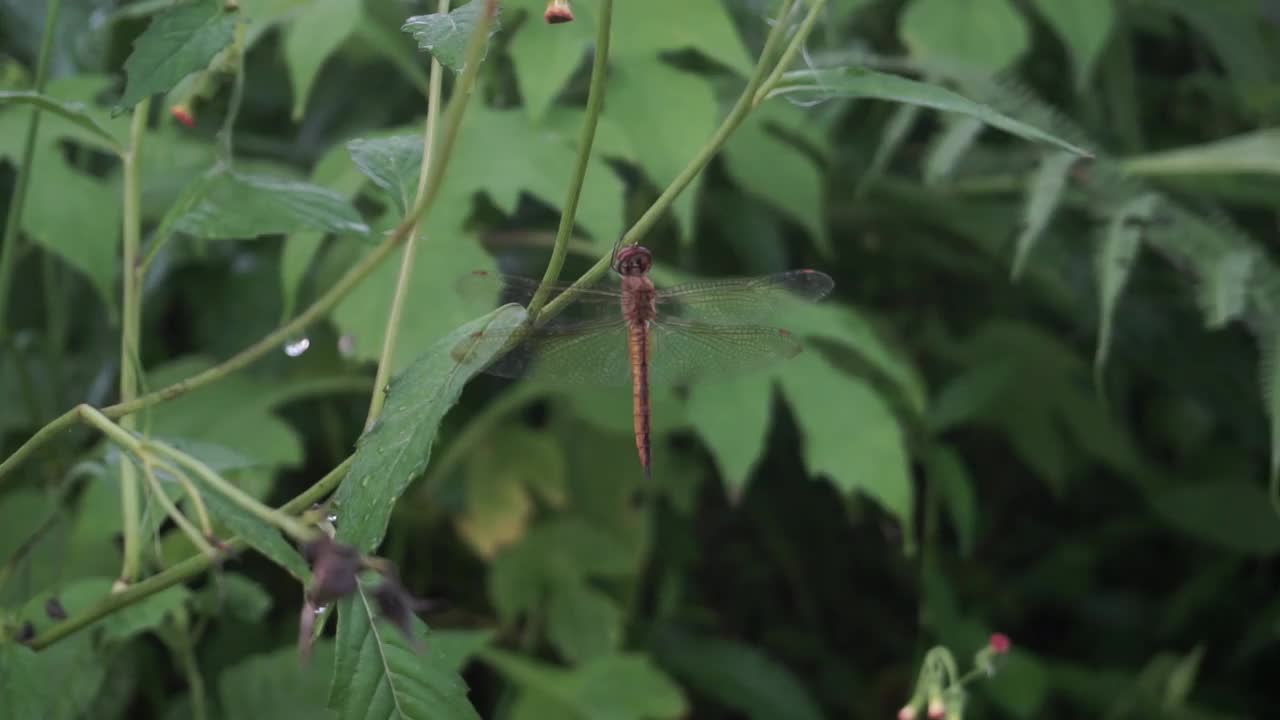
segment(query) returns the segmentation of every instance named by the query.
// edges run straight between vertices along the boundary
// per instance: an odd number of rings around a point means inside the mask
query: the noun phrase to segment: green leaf
[[[716,127],[719,111],[713,88],[701,78],[655,59],[646,62],[634,61],[617,68],[611,73],[604,115],[623,129],[633,148],[639,149],[639,156],[632,159],[639,164],[656,187],[664,188],[681,172],[702,148]],[[691,242],[696,198],[702,183],[700,178],[693,181],[675,202],[672,209],[684,232],[685,242]],[[670,108],[680,108],[680,112],[672,112]]]
[[[1088,87],[1094,71],[1115,25],[1115,9],[1113,0],[1073,0],[1067,3],[1056,0],[1035,0],[1034,4],[1066,46],[1072,58],[1077,91],[1083,93]]]
[[[346,198],[333,191],[307,183],[278,177],[242,173],[228,170],[211,175],[202,188],[198,199],[175,223],[175,229],[200,238],[211,239],[251,238],[271,234],[283,234],[313,230],[327,233],[365,235],[370,230]]]
[[[217,685],[224,718],[271,718],[275,720],[327,720],[337,716],[325,704],[324,699],[328,679],[327,674],[333,658],[333,644],[327,641],[319,641],[313,648],[310,663],[300,663],[296,650],[290,647],[268,653],[252,655],[221,672]]]
[[[0,718],[38,718],[42,720],[77,720],[86,716],[106,676],[105,664],[93,649],[91,637],[86,633],[80,633],[37,653],[24,646],[11,642],[0,643]]]
[[[770,131],[771,116],[800,114],[795,108],[780,104],[766,104],[757,112],[753,112],[733,135],[724,150],[727,171],[739,185],[762,201],[776,206],[785,212],[790,219],[804,227],[812,236],[817,247],[826,255],[832,254],[825,203],[826,187],[823,173],[816,163],[797,145]]]
[[[686,702],[678,686],[653,666],[645,656],[622,654],[601,657],[569,671],[529,660],[520,656],[493,649],[486,649],[480,652],[480,658],[527,691],[544,696],[579,720],[660,720],[681,717],[687,712]]]
[[[689,2],[685,0],[648,0],[642,3],[632,2],[617,3],[614,21],[615,32],[611,47],[611,56],[630,66],[633,57],[652,58],[669,52],[692,49],[744,76],[752,71],[754,62],[736,29],[737,25],[723,2]]]
[[[884,127],[871,160],[865,172],[858,182],[855,192],[858,197],[863,196],[868,188],[883,176],[895,154],[901,147],[916,124],[922,110],[920,106],[907,104],[896,108]]]
[[[622,640],[624,619],[620,608],[607,594],[582,582],[560,583],[551,590],[547,610],[547,637],[571,663],[579,664],[607,655],[618,650]]]
[[[436,13],[411,17],[403,24],[402,31],[412,34],[421,49],[430,53],[443,65],[459,73],[465,69],[465,56],[469,41],[482,17],[486,4],[485,0],[474,0],[445,14]],[[490,28],[490,37],[499,30],[499,22],[496,17]]]
[[[456,401],[466,383],[491,362],[504,347],[506,336],[526,320],[524,310],[517,306],[505,306],[460,328],[430,348],[412,365],[391,382],[383,415],[359,440],[352,468],[334,496],[335,511],[340,515],[337,538],[367,552],[376,548],[384,535],[394,504],[406,487],[425,468],[441,420]]]
[[[1123,168],[1129,173],[1151,177],[1242,174],[1280,175],[1280,128],[1270,128],[1198,145],[1183,146],[1176,149],[1131,158],[1123,162]]]
[[[1112,215],[1098,250],[1097,263],[1101,317],[1098,343],[1095,359],[1095,368],[1099,373],[1105,366],[1109,351],[1114,325],[1114,314],[1122,291],[1131,273],[1141,247],[1144,228],[1151,222],[1160,201],[1158,195],[1146,194],[1131,200]]]
[[[925,182],[929,185],[937,185],[951,176],[964,154],[971,148],[986,125],[976,118],[965,116],[948,116],[944,121],[944,131],[931,146],[925,164]]]
[[[304,583],[311,579],[310,569],[295,547],[287,542],[276,527],[254,515],[211,488],[203,487],[199,490],[209,512],[220,523],[242,538],[254,549]]]
[[[362,173],[386,193],[395,202],[401,217],[405,216],[415,197],[422,163],[423,141],[420,134],[371,139],[356,139],[347,143],[347,149],[352,160]]]
[[[190,73],[206,69],[218,53],[229,46],[234,37],[238,13],[227,10],[227,4],[219,0],[198,0],[179,5],[155,18],[147,29],[135,41],[133,50],[124,65],[127,81],[124,93],[117,107],[117,111],[129,109],[148,96],[169,91]]]
[[[491,643],[497,634],[494,630],[434,630],[429,637],[432,648],[439,652],[448,668],[459,673],[481,649]]]
[[[455,524],[463,537],[482,557],[492,558],[501,548],[519,541],[525,534],[534,509],[530,491],[536,491],[545,502],[554,507],[562,507],[567,502],[565,485],[567,469],[563,450],[551,435],[523,430],[501,432],[486,442],[487,452],[474,454],[466,463],[464,508],[455,518]]]
[[[965,66],[993,73],[1007,69],[1026,52],[1030,44],[1029,31],[1026,21],[1008,0],[913,0],[900,19],[899,33],[915,59],[946,63],[960,63]]]
[[[976,102],[943,87],[898,76],[859,68],[828,68],[829,69],[793,71],[784,76],[786,82],[772,94],[815,94],[820,98],[866,98],[886,100],[972,116],[996,128],[1025,139],[1048,144],[1078,155],[1092,157],[1090,152],[1043,130],[1003,114],[986,105]]]
[[[302,118],[314,82],[326,60],[336,52],[362,21],[364,6],[363,2],[352,0],[318,0],[307,7],[284,33],[284,54],[293,90],[292,116],[295,122]]]
[[[866,383],[842,374],[814,353],[801,353],[780,373],[785,394],[804,438],[804,457],[808,473],[827,475],[835,486],[847,494],[860,489],[904,523],[909,521],[912,511],[912,486],[902,430],[897,419],[883,400]]]
[[[273,599],[270,593],[258,583],[241,574],[224,572],[213,576],[208,584],[200,590],[198,599],[202,613],[210,616],[223,615],[251,624],[260,622],[273,605]]]
[[[722,705],[740,712],[753,720],[821,720],[824,716],[820,707],[796,675],[760,650],[738,642],[698,636],[668,628],[656,634],[655,653],[661,663],[695,690],[712,698]]]
[[[1205,314],[1206,326],[1212,329],[1223,328],[1244,314],[1248,306],[1248,295],[1252,279],[1261,266],[1259,252],[1253,247],[1230,249],[1208,265],[1208,272],[1202,272],[1199,296],[1201,307]]]
[[[1014,279],[1020,278],[1032,251],[1051,221],[1065,191],[1067,178],[1078,157],[1070,153],[1055,152],[1042,159],[1028,185],[1027,197],[1025,202],[1021,229],[1017,240],[1012,272]]]
[[[1213,478],[1211,482],[1202,482],[1155,492],[1149,499],[1157,514],[1174,528],[1198,539],[1232,551],[1256,555],[1270,555],[1280,551],[1280,523],[1272,511],[1264,490],[1251,482],[1233,478]]]
[[[158,628],[175,618],[176,614],[184,611],[194,595],[185,586],[177,585],[147,597],[140,601],[124,607],[114,612],[101,622],[103,639],[108,642],[122,643],[142,634]]]
[[[43,111],[54,113],[97,137],[108,147],[118,154],[123,152],[114,135],[100,123],[83,103],[63,101],[56,98],[29,91],[0,91],[0,106],[9,104],[33,106]]]
[[[420,653],[410,646],[399,630],[378,619],[375,607],[362,583],[355,595],[340,603],[336,645],[337,653],[328,704],[342,720],[369,720],[386,718],[392,720],[480,720],[478,715],[467,700],[467,688],[455,670],[456,658],[447,656],[431,642],[426,626],[415,617],[412,622],[413,635],[424,650]]]
[[[927,469],[929,481],[940,497],[947,511],[959,542],[960,555],[970,556],[976,543],[977,529],[977,505],[972,478],[959,453],[947,447],[938,447],[928,454]]]
[[[511,41],[510,51],[513,62],[512,68],[525,110],[535,123],[544,118],[565,85],[586,59],[589,46],[594,40],[595,8],[580,4],[574,7],[576,19],[572,23],[549,25],[541,20],[540,14],[545,5],[544,0],[516,0],[510,4],[528,11],[527,18]]]
[[[752,472],[764,453],[771,416],[773,382],[769,377],[745,376],[695,384],[690,389],[688,404],[688,418],[712,454],[731,499],[741,498]]]

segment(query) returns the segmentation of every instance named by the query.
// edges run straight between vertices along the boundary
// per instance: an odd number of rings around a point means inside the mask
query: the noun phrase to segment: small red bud
[[[916,720],[918,712],[918,710],[913,704],[909,704],[902,707],[897,714],[897,720]]]
[[[992,652],[997,655],[1001,655],[1007,653],[1011,648],[1011,641],[1008,636],[1002,633],[995,633],[990,636],[989,642],[989,646]]]
[[[191,109],[186,104],[179,104],[171,107],[170,112],[175,119],[186,127],[191,128],[195,126],[196,121]]]
[[[549,0],[544,17],[545,21],[549,24],[557,24],[570,22],[574,20],[574,16],[568,0]]]
[[[927,717],[931,720],[942,720],[946,713],[946,708],[943,700],[939,697],[935,697],[929,701],[927,709]]]

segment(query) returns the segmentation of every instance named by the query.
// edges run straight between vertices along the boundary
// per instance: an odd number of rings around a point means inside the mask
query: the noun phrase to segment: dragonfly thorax
[[[633,325],[650,322],[655,319],[657,312],[657,291],[651,279],[645,274],[634,276],[623,276],[621,280],[622,284],[622,312],[628,323]]]

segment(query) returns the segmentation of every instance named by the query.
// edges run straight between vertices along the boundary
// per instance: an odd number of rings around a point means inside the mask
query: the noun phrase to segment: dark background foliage
[[[789,90],[763,103],[643,242],[656,253],[661,281],[819,267],[836,280],[833,297],[815,308],[796,308],[778,321],[804,338],[806,351],[781,368],[655,396],[655,478],[647,487],[633,458],[628,395],[546,389],[479,376],[425,439],[435,452],[404,492],[379,552],[398,566],[403,585],[428,601],[426,656],[396,655],[395,640],[373,631],[367,655],[325,637],[306,667],[297,661],[300,584],[276,564],[251,551],[31,655],[11,642],[102,599],[120,568],[119,455],[85,427],[62,432],[0,487],[0,705],[4,717],[191,717],[193,695],[211,717],[382,717],[388,696],[325,705],[334,656],[338,671],[397,695],[385,717],[460,717],[456,668],[482,718],[888,718],[913,699],[922,658],[935,645],[950,648],[965,672],[994,631],[1014,639],[995,676],[965,685],[964,717],[1253,718],[1271,716],[1280,659],[1280,280],[1275,245],[1280,205],[1280,7],[1255,0],[831,0],[797,61]],[[197,74],[142,91],[164,93],[152,104],[140,163],[144,248],[159,248],[145,274],[140,355],[135,359],[145,393],[232,357],[324,294],[403,217],[411,198],[417,168],[397,175],[411,197],[369,183],[355,139],[420,138],[428,55],[400,27],[407,17],[436,10],[409,0],[243,0],[227,27],[244,55],[209,53]],[[64,0],[50,58],[48,96],[87,104],[102,136],[45,112],[20,231],[2,248],[15,262],[0,324],[0,456],[77,402],[107,406],[120,373],[120,196],[128,183],[105,137],[128,143],[129,115],[109,110],[128,95],[123,67],[164,1]],[[548,26],[542,0],[505,1],[440,197],[426,223],[393,366],[441,355],[434,343],[485,310],[462,303],[454,281],[473,268],[540,275],[552,243],[588,92],[596,0],[574,0],[577,22]],[[619,0],[607,97],[564,280],[599,257],[707,141],[742,88],[778,4],[760,0]],[[139,414],[136,427],[147,436],[199,442],[255,498],[278,506],[316,482],[353,452],[396,283],[398,253],[305,332],[245,370]],[[31,87],[47,3],[0,0],[0,87]],[[0,197],[10,197],[22,166],[29,105],[0,103]],[[147,573],[165,570],[194,553],[189,540],[148,503]],[[924,98],[860,99],[859,70],[892,73],[925,81]],[[1015,123],[1012,135],[957,110],[946,87]],[[408,371],[396,399],[423,404],[393,428],[449,406],[412,394],[423,376]],[[201,191],[202,175],[225,160],[228,141],[237,174]]]

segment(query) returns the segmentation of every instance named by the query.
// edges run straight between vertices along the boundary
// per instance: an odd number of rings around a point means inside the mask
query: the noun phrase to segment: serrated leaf
[[[313,231],[341,234],[366,235],[370,230],[349,202],[338,193],[309,183],[278,177],[225,171],[210,175],[200,190],[200,196],[174,224],[175,229],[200,238],[211,239],[251,238],[263,235]]]
[[[383,189],[396,204],[401,217],[405,215],[415,196],[422,163],[423,140],[420,134],[369,139],[356,139],[347,143],[347,149],[352,161],[374,184]]]
[[[1134,157],[1123,162],[1124,169],[1130,173],[1153,177],[1186,176],[1213,174],[1253,174],[1280,175],[1280,129],[1270,128],[1199,145],[1185,146],[1172,150]]]
[[[887,511],[906,524],[911,518],[913,493],[902,429],[887,404],[864,382],[842,374],[815,353],[803,353],[790,361],[780,374],[785,395],[803,435],[805,464],[809,474],[826,475],[837,488],[848,495],[859,489],[874,499]]]
[[[148,96],[169,91],[188,75],[207,68],[216,55],[232,43],[238,18],[237,12],[227,10],[227,4],[219,0],[199,0],[179,5],[155,18],[147,29],[135,41],[133,51],[123,65],[128,81],[116,111],[129,109]]]
[[[1065,191],[1067,179],[1077,157],[1071,153],[1058,152],[1042,159],[1029,183],[1023,213],[1021,229],[1017,240],[1012,272],[1014,279],[1019,279],[1034,247],[1051,221]]]
[[[926,159],[924,177],[927,185],[937,185],[952,175],[961,158],[972,146],[986,125],[976,118],[965,116],[948,116],[944,123],[944,129],[931,146]]]
[[[123,151],[113,134],[109,131],[89,112],[89,108],[84,103],[63,101],[56,98],[29,91],[0,91],[0,105],[29,105],[44,111],[54,113],[94,135],[119,155]]]
[[[753,720],[821,720],[824,716],[816,701],[794,673],[758,649],[735,641],[697,636],[671,628],[667,628],[656,634],[655,653],[662,664],[698,692],[712,698],[720,704],[743,713]]]
[[[688,416],[696,431],[711,452],[725,484],[725,488],[731,498],[740,498],[745,489],[752,471],[763,455],[771,418],[773,384],[770,380],[757,377],[741,377],[695,384],[689,389]]]
[[[479,656],[514,683],[557,703],[579,720],[664,720],[683,716],[688,707],[679,687],[652,665],[648,658],[639,655],[621,654],[601,657],[568,671],[494,649],[484,649]]]
[[[402,30],[411,34],[418,43],[419,48],[430,53],[443,65],[459,73],[465,68],[465,57],[468,44],[485,11],[486,0],[474,0],[447,13],[436,13],[411,17],[404,23]],[[500,28],[499,18],[495,17],[489,31],[490,39]]]
[[[713,88],[703,79],[655,59],[644,62],[637,60],[611,72],[604,115],[613,121],[627,136],[633,148],[641,149],[635,160],[657,188],[664,188],[682,171],[703,146],[716,127],[719,111]],[[696,198],[703,181],[696,178],[673,204],[672,211],[683,229],[682,237],[685,243],[691,242]],[[669,111],[674,107],[681,108],[678,113]]]
[[[360,438],[351,470],[334,496],[335,509],[339,516],[337,539],[369,552],[375,549],[384,535],[394,504],[408,485],[425,467],[441,420],[456,401],[466,383],[492,361],[504,348],[505,334],[525,321],[524,308],[508,305],[463,326],[430,348],[390,384],[382,417]]]
[[[333,644],[325,639],[315,644],[310,661],[304,664],[299,661],[297,651],[291,647],[268,653],[252,655],[222,671],[217,684],[218,694],[225,718],[271,718],[275,720],[327,720],[336,716],[324,703],[328,672],[333,656]]]
[[[310,4],[285,31],[283,47],[293,93],[292,116],[295,122],[302,118],[310,92],[323,65],[342,45],[360,23],[364,12],[364,3],[357,0],[319,0]]]
[[[1059,0],[1035,0],[1034,4],[1065,45],[1071,56],[1077,92],[1085,92],[1115,23],[1115,13],[1114,0],[1072,0],[1066,3]]]
[[[362,583],[356,594],[340,603],[338,629],[335,643],[337,654],[328,704],[342,720],[479,720],[479,716],[468,702],[466,686],[453,668],[457,662],[433,646],[425,625],[414,616],[412,623],[413,635],[423,649],[420,653],[410,646],[399,630],[379,619],[372,600]]]
[[[624,619],[620,608],[607,594],[582,582],[560,583],[550,591],[546,616],[548,638],[568,661],[576,664],[590,661],[618,650],[622,637]]]
[[[1030,46],[1030,34],[1026,21],[1009,0],[913,0],[903,13],[899,25],[899,34],[913,56],[920,60],[962,64],[969,67],[995,73],[1006,69],[1020,58]]]
[[[918,106],[975,117],[995,128],[1025,139],[1048,144],[1081,156],[1093,156],[1090,152],[1043,130],[1003,114],[988,106],[974,101],[943,87],[895,75],[858,68],[849,67],[794,71],[784,74],[784,82],[773,94],[790,94],[811,95],[819,99],[850,98],[878,99]]]
[[[1280,524],[1272,511],[1263,488],[1248,481],[1232,478],[1215,478],[1210,482],[1202,482],[1155,492],[1149,499],[1158,515],[1175,528],[1200,540],[1237,552],[1259,555],[1269,555],[1280,551]]]
[[[1105,366],[1110,347],[1114,324],[1114,314],[1122,291],[1131,273],[1141,247],[1144,229],[1151,221],[1160,200],[1155,194],[1146,194],[1133,199],[1126,203],[1112,215],[1098,249],[1097,264],[1101,316],[1098,343],[1095,358],[1095,368],[1099,373]]]
[[[975,545],[977,533],[977,504],[971,476],[960,455],[948,447],[937,447],[927,457],[927,467],[929,482],[938,493],[950,518],[959,542],[960,554],[967,557],[971,554]]]

